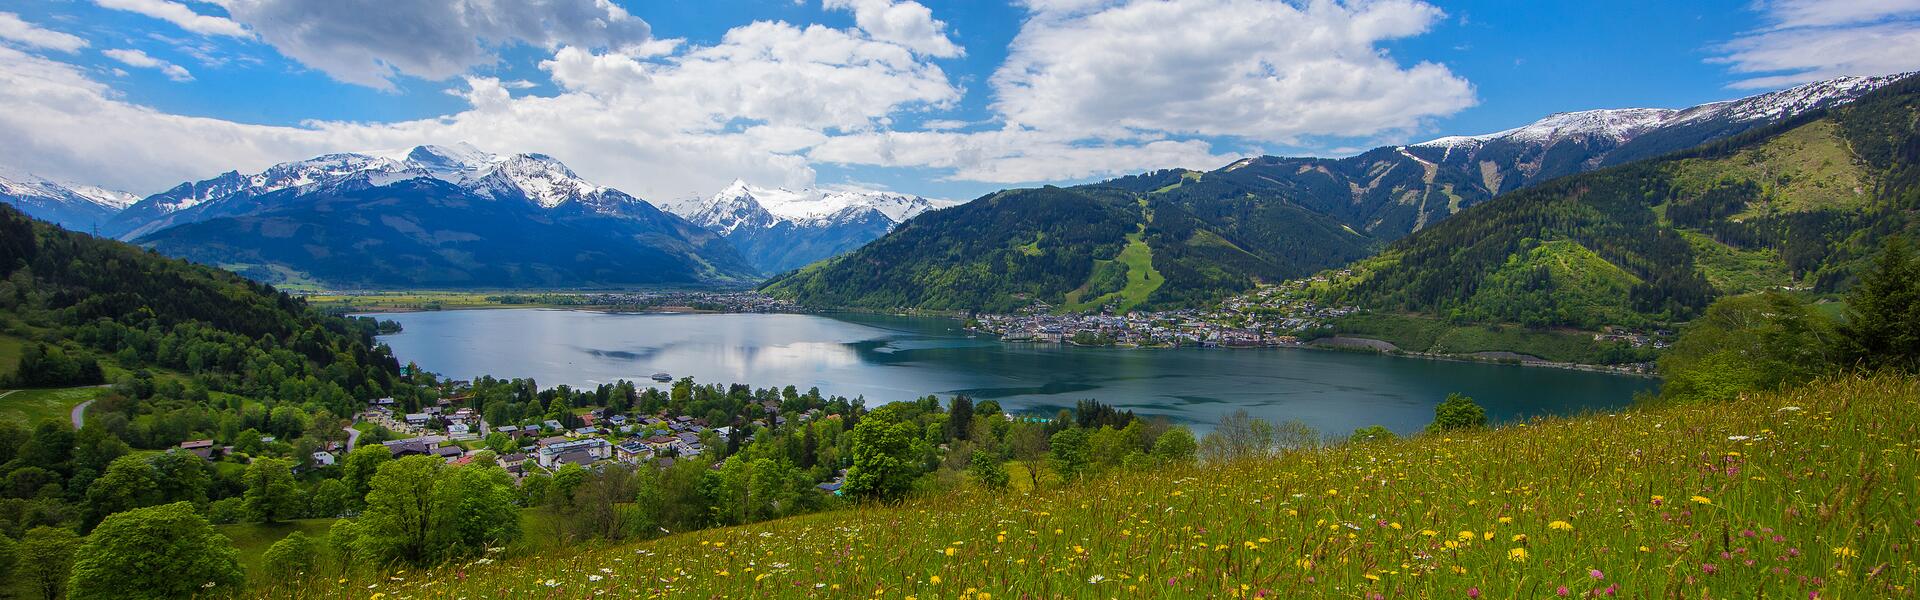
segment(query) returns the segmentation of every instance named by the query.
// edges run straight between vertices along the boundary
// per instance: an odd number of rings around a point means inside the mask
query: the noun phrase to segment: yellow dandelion
[[[941,578],[937,575],[932,575],[929,579],[929,583],[933,585],[939,585],[941,582]]]
[[[1526,534],[1517,534],[1512,536],[1511,542],[1518,543],[1525,542],[1527,538]]]
[[[1691,501],[1698,504],[1707,505],[1711,505],[1712,501],[1708,498],[1703,496],[1695,495],[1690,498]]]
[[[1574,529],[1573,525],[1565,521],[1555,520],[1548,525],[1550,529],[1569,531]]]
[[[1519,548],[1517,547],[1510,550],[1508,554],[1508,559],[1517,562],[1523,562],[1527,561],[1528,553],[1525,548]]]
[[[1857,552],[1849,547],[1836,547],[1832,549],[1833,556],[1843,559],[1853,558],[1858,556]]]

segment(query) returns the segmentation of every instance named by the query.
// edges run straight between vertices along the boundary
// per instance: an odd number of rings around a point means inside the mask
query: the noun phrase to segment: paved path
[[[354,450],[357,444],[357,441],[361,434],[360,431],[352,427],[347,427],[342,429],[348,434],[349,438],[346,445],[347,452],[350,453]]]
[[[84,411],[96,400],[88,400],[79,404],[72,409],[71,416],[73,427],[77,430],[82,428],[84,419]]]

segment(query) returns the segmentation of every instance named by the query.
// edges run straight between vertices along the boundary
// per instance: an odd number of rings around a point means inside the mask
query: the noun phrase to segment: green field
[[[9,376],[18,368],[18,363],[22,353],[24,342],[20,339],[8,336],[0,336],[0,379]]]
[[[1086,287],[1067,294],[1066,310],[1076,312],[1095,310],[1110,303],[1117,303],[1117,312],[1125,312],[1145,303],[1149,296],[1165,283],[1165,278],[1153,267],[1152,250],[1143,239],[1143,233],[1138,232],[1126,235],[1127,243],[1113,261],[1099,261],[1094,271],[1096,280],[1101,277],[1103,269],[1124,269],[1125,283],[1121,289],[1102,294],[1083,301],[1079,298],[1086,293]]]
[[[1571,418],[1543,418],[1508,427],[1311,450],[1218,465],[1113,473],[1037,493],[964,491],[890,507],[874,506],[681,535],[606,549],[568,549],[486,565],[454,565],[387,578],[361,575],[342,585],[329,580],[296,590],[275,590],[278,598],[642,598],[1297,598],[1905,598],[1920,584],[1920,493],[1919,411],[1920,384],[1911,378],[1842,379],[1722,404],[1643,408]]]
[[[243,567],[248,573],[259,572],[266,550],[280,540],[297,531],[313,539],[318,547],[326,549],[331,527],[337,519],[299,519],[274,524],[240,523],[214,526],[218,532],[233,540]],[[510,555],[527,555],[558,549],[558,530],[550,513],[539,509],[522,509],[521,514],[522,539],[507,549]]]
[[[70,421],[71,411],[78,404],[95,398],[106,392],[106,388],[96,387],[9,390],[0,390],[0,420],[12,421],[30,427],[46,420],[52,420],[66,423]]]

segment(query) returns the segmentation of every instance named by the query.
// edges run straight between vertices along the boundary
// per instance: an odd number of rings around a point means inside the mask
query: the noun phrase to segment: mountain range
[[[1337,267],[1384,249],[1407,248],[1409,235],[1427,231],[1492,199],[1572,175],[1639,161],[1819,115],[1901,80],[1903,76],[1841,78],[1736,100],[1680,109],[1619,109],[1556,114],[1526,126],[1486,135],[1447,137],[1413,145],[1380,147],[1348,158],[1249,157],[1212,171],[1162,170],[1083,186],[997,192],[963,207],[917,219],[857,251],[770,281],[764,288],[814,306],[909,307],[949,310],[1004,310],[1038,303],[1074,309],[1188,306],[1215,300],[1262,283]],[[1549,238],[1542,223],[1509,223],[1516,247]],[[1440,305],[1393,301],[1387,285],[1368,295],[1381,306],[1430,311]],[[1452,278],[1439,277],[1422,282],[1455,294],[1476,288]],[[1852,162],[1851,150],[1813,143],[1831,164]],[[1513,247],[1482,257],[1497,262],[1532,249]],[[1666,243],[1666,238],[1622,237],[1616,244]],[[1064,202],[1101,208],[1066,213],[1051,205]],[[1447,257],[1449,246],[1430,247],[1435,260]],[[1641,264],[1628,264],[1623,272],[1650,274]],[[1476,218],[1447,231],[1458,231],[1483,221]],[[1669,280],[1669,291],[1692,286]]]
[[[418,287],[487,288],[615,286],[643,284],[700,285],[754,280],[759,273],[717,235],[618,190],[590,183],[553,158],[537,154],[496,155],[464,145],[422,146],[398,153],[340,153],[280,164],[253,175],[230,172],[202,181],[184,183],[130,205],[100,227],[103,233],[169,254],[233,269],[266,281],[341,287]]]
[[[884,235],[905,221],[927,211],[953,206],[955,202],[889,192],[855,189],[808,189],[762,188],[739,180],[710,197],[671,203],[663,207],[727,239],[749,262],[763,273],[777,274],[849,251]]]
[[[127,207],[139,201],[138,196],[128,193],[79,184],[54,181],[29,174],[0,171],[0,203],[12,205],[29,215],[75,231],[90,231],[107,222]]]
[[[340,287],[582,287],[663,284],[705,285],[745,282],[781,272],[766,288],[815,306],[914,307],[960,310],[1005,309],[1037,302],[1074,309],[1182,306],[1208,302],[1264,282],[1300,276],[1373,256],[1487,201],[1577,173],[1625,165],[1778,125],[1841,106],[1900,77],[1844,77],[1756,96],[1680,109],[1614,109],[1561,113],[1507,131],[1378,148],[1345,158],[1261,157],[1242,159],[1212,171],[1162,170],[1082,186],[1001,191],[968,204],[863,189],[768,189],[739,181],[711,196],[656,205],[581,178],[552,157],[535,154],[494,155],[466,145],[416,147],[405,151],[330,154],[246,174],[233,171],[144,198],[24,175],[0,175],[0,199],[68,228],[95,231],[181,257],[233,268],[266,281]]]

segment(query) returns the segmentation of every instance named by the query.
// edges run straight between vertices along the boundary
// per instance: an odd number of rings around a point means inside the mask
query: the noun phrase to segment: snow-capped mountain
[[[216,217],[243,214],[260,209],[259,199],[284,190],[294,190],[293,198],[320,190],[364,189],[422,177],[448,182],[487,199],[530,202],[546,210],[574,205],[586,211],[612,215],[652,209],[636,207],[645,202],[616,190],[586,181],[557,160],[541,154],[495,155],[462,143],[449,146],[423,145],[401,153],[375,152],[329,154],[305,160],[282,163],[250,176],[231,171],[207,180],[186,183],[142,200],[124,211],[106,227],[107,233],[129,240],[170,227]]]
[[[1715,130],[1728,126],[1770,122],[1791,118],[1810,111],[1844,103],[1899,79],[1906,75],[1889,75],[1870,77],[1842,77],[1735,100],[1709,103],[1682,109],[1646,108],[1605,109],[1558,113],[1521,127],[1483,135],[1443,137],[1413,145],[1424,147],[1457,148],[1475,147],[1494,142],[1545,144],[1581,138],[1604,140],[1622,144],[1650,133],[1702,125],[1716,125]]]
[[[668,204],[667,209],[730,240],[759,270],[771,274],[795,268],[849,251],[881,236],[920,213],[959,204],[952,201],[881,191],[848,188],[795,190],[757,187],[739,180],[709,198],[696,198]]]
[[[398,152],[339,153],[279,164],[252,175],[229,172],[204,181],[186,183],[135,203],[113,220],[110,234],[169,254],[222,265],[271,282],[294,277],[344,287],[567,287],[752,280],[758,273],[718,235],[616,189],[590,183],[553,158],[538,154],[496,155],[464,145],[421,146]]]
[[[1404,146],[1386,146],[1341,159],[1262,156],[1244,159],[1209,174],[1259,190],[1270,190],[1293,202],[1340,219],[1382,239],[1391,240],[1419,230],[1488,198],[1562,176],[1654,157],[1781,122],[1825,108],[1843,104],[1904,77],[1897,75],[1880,77],[1844,77],[1750,97],[1683,108],[1626,108],[1557,113],[1520,127],[1482,135],[1450,136]],[[1140,178],[1159,182],[1152,172]]]
[[[31,216],[77,231],[88,231],[140,199],[133,194],[80,184],[50,180],[30,174],[0,171],[0,201],[14,206]]]

